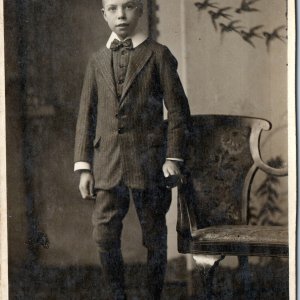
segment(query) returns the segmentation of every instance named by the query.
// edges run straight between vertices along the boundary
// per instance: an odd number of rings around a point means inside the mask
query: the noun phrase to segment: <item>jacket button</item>
[[[118,132],[119,134],[123,134],[124,132],[124,128],[122,127],[120,128],[118,128]]]
[[[115,117],[118,118],[119,116],[118,112],[117,114],[116,112]]]

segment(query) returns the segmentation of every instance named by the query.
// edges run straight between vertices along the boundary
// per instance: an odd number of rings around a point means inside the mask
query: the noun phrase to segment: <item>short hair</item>
[[[136,2],[138,2],[141,6],[143,4],[143,0],[132,0]],[[105,0],[102,0],[102,7],[104,7],[104,4]]]

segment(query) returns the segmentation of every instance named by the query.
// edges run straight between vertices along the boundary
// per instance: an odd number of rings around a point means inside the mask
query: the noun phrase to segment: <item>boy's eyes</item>
[[[118,8],[116,7],[114,7],[110,6],[112,7],[108,7],[108,11],[114,11]]]
[[[125,9],[130,10],[132,10],[136,8],[136,4],[132,3],[129,3],[125,5]]]

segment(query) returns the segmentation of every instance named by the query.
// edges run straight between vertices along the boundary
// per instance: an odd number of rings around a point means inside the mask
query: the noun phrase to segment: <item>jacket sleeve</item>
[[[167,147],[167,152],[166,157],[180,158],[184,159],[186,155],[186,146],[187,138],[190,126],[190,111],[188,101],[181,83],[177,70],[177,61],[168,48],[164,46],[160,66],[160,79],[165,105],[168,111]]]
[[[93,58],[91,58],[88,64],[85,75],[81,94],[79,111],[77,120],[75,141],[74,162],[86,162],[92,164],[93,152],[93,141],[95,134],[96,123],[97,113],[97,87],[94,67]]]

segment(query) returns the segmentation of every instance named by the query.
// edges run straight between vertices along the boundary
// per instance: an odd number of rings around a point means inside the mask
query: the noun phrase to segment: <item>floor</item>
[[[103,285],[101,283],[101,273],[98,267],[72,267],[61,269],[55,268],[31,267],[11,271],[10,276],[10,299],[17,300],[33,300],[37,299],[54,300],[100,300],[110,300]],[[250,267],[250,285],[248,295],[248,299],[266,299],[283,300],[288,299],[288,267],[286,263],[279,260],[273,260],[272,263],[261,266],[254,265]],[[195,270],[189,274],[185,268],[185,262],[182,258],[169,263],[167,275],[163,293],[162,300],[200,300],[204,300],[199,273]],[[245,293],[241,290],[240,285],[243,274],[237,270],[234,270],[220,266],[213,281],[213,300],[246,299]],[[127,265],[125,274],[127,290],[128,300],[141,300],[145,299],[145,290],[144,286],[145,278],[145,265]]]

